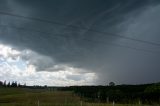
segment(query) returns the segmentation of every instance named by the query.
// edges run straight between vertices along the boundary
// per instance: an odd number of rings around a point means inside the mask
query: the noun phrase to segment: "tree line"
[[[18,81],[11,81],[13,82],[8,81],[10,82],[4,81],[5,82],[1,81],[0,82],[0,87],[26,87],[26,83],[22,84],[17,82]]]
[[[119,103],[134,103],[141,104],[139,103],[148,104],[152,104],[157,103],[155,104],[160,104],[160,83],[156,83],[154,84],[133,85],[124,85],[106,86],[72,86],[71,88],[76,94],[82,98],[83,98],[87,101],[94,102],[92,101],[99,102],[114,102],[112,101]]]
[[[56,87],[56,91],[57,90],[66,91],[73,91],[74,93],[75,94],[79,96],[84,100],[88,102],[98,102],[113,103],[113,101],[116,103],[140,104],[160,104],[160,83],[143,84],[135,85],[125,85],[127,84],[119,85],[115,85],[115,83],[114,82],[110,82],[109,85],[103,86],[102,85],[96,86],[76,86],[60,87]],[[55,87],[49,87],[51,88],[55,88]]]
[[[25,84],[27,83],[22,84],[16,81],[9,82],[11,81],[7,82],[6,80],[4,81],[0,81],[0,87],[8,87],[6,88],[15,87],[20,87],[24,88],[37,89],[43,89],[47,88],[47,85],[41,86],[42,85],[37,85],[29,86]]]

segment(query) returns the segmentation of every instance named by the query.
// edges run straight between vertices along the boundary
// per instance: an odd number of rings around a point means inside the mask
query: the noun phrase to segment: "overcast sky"
[[[12,81],[16,81],[30,85],[48,85],[55,86],[78,85],[98,85],[102,84],[105,85],[112,81],[118,84],[136,84],[158,82],[160,81],[160,4],[160,0],[0,0],[0,80]]]

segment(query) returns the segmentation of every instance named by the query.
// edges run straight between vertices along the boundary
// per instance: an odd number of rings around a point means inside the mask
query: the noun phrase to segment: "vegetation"
[[[37,89],[19,88],[0,88],[0,106],[38,106],[38,103],[41,106],[48,106],[63,105],[67,105],[72,106],[80,104],[80,98],[76,96],[74,96],[72,92],[68,91],[69,92],[58,91],[50,92],[45,89]]]
[[[139,106],[143,104],[152,105],[159,105],[160,103],[160,84],[158,83],[154,84],[134,85],[116,85],[113,83],[109,84],[109,86],[79,86],[61,87],[57,87],[37,86],[29,86],[18,84],[14,82],[10,84],[10,86],[7,85],[5,81],[4,82],[0,82],[0,106],[114,106],[112,105],[119,106],[131,106],[128,104],[131,104],[135,106]],[[15,86],[12,85],[17,85]]]
[[[157,84],[153,84],[135,85],[125,85],[107,86],[74,86],[70,89],[73,89],[75,93],[79,96],[86,99],[85,100],[85,101],[90,102],[97,102],[97,101],[105,103],[106,102],[110,102],[115,101],[117,103],[126,104],[124,103],[133,104],[140,104],[138,103],[147,104],[160,104],[160,85],[158,82]]]
[[[20,88],[2,88],[1,86],[0,91],[0,106],[113,106],[113,104],[111,103],[97,103],[99,102],[95,103],[90,103],[82,101],[78,96],[74,95],[74,93],[70,91],[52,91],[52,92],[45,89],[45,90],[40,89],[36,89]],[[124,104],[115,104],[115,106],[132,106],[134,105]],[[133,106],[139,106],[138,104],[136,105],[136,104]],[[144,105],[142,106],[146,106],[148,105]]]

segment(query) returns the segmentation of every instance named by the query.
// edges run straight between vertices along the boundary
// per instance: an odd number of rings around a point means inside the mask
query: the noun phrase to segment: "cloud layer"
[[[56,65],[51,65],[54,66],[50,68],[48,64],[43,62],[44,60],[49,63],[50,63],[49,58],[45,56],[40,55],[30,50],[18,51],[11,48],[11,47],[0,44],[0,76],[1,80],[13,81],[17,81],[23,84],[23,83],[27,83],[27,85],[46,85],[46,84],[50,86],[60,86],[79,85],[93,84],[94,80],[96,80],[96,76],[95,73],[86,73],[88,72],[83,73],[83,76],[81,75],[83,71],[84,70],[60,64]],[[44,68],[44,70],[40,72],[36,72],[36,70],[40,70],[35,67],[40,65]],[[50,72],[48,71],[53,71],[54,69],[54,72]]]
[[[160,22],[160,15],[158,14],[160,11],[160,5],[158,0],[153,1],[151,0],[133,0],[135,1],[127,0],[122,1],[118,0],[105,0],[99,1],[97,0],[93,1],[89,0],[85,1],[77,1],[73,0],[69,1],[42,1],[18,0],[12,1],[7,0],[3,1],[0,1],[0,43],[4,45],[8,45],[16,50],[21,51],[21,53],[17,54],[21,60],[25,62],[28,66],[33,66],[35,69],[37,74],[43,72],[50,73],[50,72],[69,71],[69,67],[76,69],[74,70],[80,74],[70,75],[66,76],[67,79],[78,81],[83,79],[87,80],[86,77],[92,73],[88,79],[92,79],[91,77],[98,77],[94,84],[105,84],[111,81],[115,81],[117,83],[144,83],[148,82],[159,81],[159,70],[160,68],[158,64],[160,61],[159,51],[159,46],[122,38],[113,36],[109,33],[117,34],[137,39],[158,43],[160,42],[159,32]],[[147,52],[145,51],[153,51],[153,53]]]

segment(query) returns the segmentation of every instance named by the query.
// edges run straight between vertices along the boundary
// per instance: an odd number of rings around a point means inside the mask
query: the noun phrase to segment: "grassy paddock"
[[[39,104],[39,106],[112,106],[114,105],[113,104],[99,103],[89,103],[81,102],[81,99],[77,96],[75,96],[72,92],[68,92],[58,91],[50,92],[46,90],[31,89],[17,88],[0,88],[0,106],[38,106],[38,102]],[[147,106],[148,105],[140,105],[122,104],[116,104],[113,106]]]

